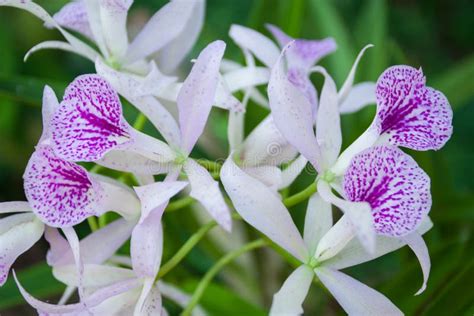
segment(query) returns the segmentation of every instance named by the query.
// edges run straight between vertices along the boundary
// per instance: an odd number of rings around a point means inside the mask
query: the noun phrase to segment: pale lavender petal
[[[332,227],[333,223],[332,209],[331,204],[323,200],[319,194],[315,192],[309,200],[306,212],[304,226],[304,240],[310,254],[310,255],[314,255],[318,244],[321,239],[329,230]]]
[[[403,239],[412,250],[415,254],[419,261],[422,269],[423,277],[423,282],[421,288],[417,291],[415,295],[419,295],[426,289],[427,283],[429,276],[431,267],[431,263],[428,249],[426,244],[424,240],[418,232],[415,232],[403,237]]]
[[[145,26],[135,38],[129,46],[126,56],[126,61],[129,63],[142,59],[160,50],[181,34],[185,30],[187,25],[192,17],[196,6],[191,2],[183,0],[176,0],[168,3],[152,16]]]
[[[341,272],[323,267],[315,269],[316,274],[324,285],[331,293],[346,312],[350,315],[389,315],[394,316],[403,314],[387,297],[362,283]]]
[[[63,6],[60,11],[59,11],[53,15],[54,20],[60,25],[64,27],[75,31],[83,35],[93,39],[92,32],[90,28],[88,17],[84,1],[82,0],[78,0],[76,1],[72,1]],[[46,27],[53,28],[54,26],[46,23]]]
[[[368,105],[374,104],[376,103],[375,92],[375,83],[371,82],[362,82],[353,86],[345,99],[339,105],[339,109],[341,114],[348,114],[356,112]]]
[[[118,58],[123,57],[128,46],[127,27],[127,17],[128,11],[134,0],[99,0],[100,12],[100,18],[105,42],[112,56]]]
[[[417,150],[441,149],[452,135],[452,109],[446,97],[439,91],[425,85],[426,80],[421,70],[408,66],[391,66],[378,79],[376,88],[377,108],[377,116],[376,123],[381,133],[389,135],[389,142],[395,145]]]
[[[268,89],[269,100],[273,118],[275,124],[286,139],[304,156],[314,165],[318,171],[319,165],[320,150],[317,143],[313,128],[313,114],[312,106],[299,89],[290,83],[284,70],[282,57],[286,54],[284,50],[272,71]]]
[[[282,179],[280,184],[279,189],[287,188],[288,187],[292,184],[305,168],[308,162],[308,161],[304,156],[300,155],[299,157],[294,160],[283,170],[282,171],[281,177]]]
[[[97,75],[83,75],[76,78],[67,88],[63,99],[52,121],[54,151],[64,159],[74,161],[91,161],[98,160],[111,149],[117,149],[122,145],[131,142],[131,129],[122,116],[122,109],[118,95],[108,83],[101,77]]]
[[[313,84],[310,79],[307,71],[300,68],[289,68],[287,73],[288,79],[292,84],[300,90],[312,106],[313,116],[314,117],[316,116],[318,104],[318,99],[317,92]]]
[[[162,310],[162,301],[159,284],[155,283],[149,292],[140,310],[140,315],[147,316],[149,316],[160,315]]]
[[[100,12],[100,6],[99,1],[95,0],[83,0],[87,13],[89,24],[93,37],[94,41],[98,48],[104,58],[108,59],[110,56],[109,50],[107,48],[105,41],[104,32],[101,19]]]
[[[279,55],[279,49],[271,40],[260,33],[252,29],[242,26],[233,24],[230,29],[229,35],[234,41],[237,45],[245,49],[247,49],[268,68],[272,68],[277,60]]]
[[[251,176],[263,183],[272,190],[277,192],[282,180],[282,172],[280,168],[273,166],[269,165],[265,165],[252,167],[245,167],[245,164],[241,169]]]
[[[156,182],[145,186],[133,187],[138,196],[140,200],[141,204],[141,214],[140,223],[142,223],[148,216],[153,210],[167,202],[175,195],[183,189],[188,183],[184,181],[168,181],[164,182]]]
[[[28,202],[18,201],[12,202],[14,201],[10,202],[0,202],[0,214],[8,213],[25,212],[30,212],[32,211],[30,206]]]
[[[238,91],[243,90],[246,88],[258,86],[268,83],[270,72],[268,68],[264,67],[246,66],[248,67],[241,67],[235,70],[225,73],[223,76],[225,82],[232,93]]]
[[[190,16],[184,28],[180,34],[160,50],[156,59],[161,70],[166,73],[175,73],[177,68],[195,44],[199,34],[201,31],[203,26],[205,9],[205,0],[193,0],[194,7]]]
[[[288,50],[287,57],[289,65],[291,68],[295,67],[307,70],[315,64],[322,58],[336,50],[337,46],[335,41],[332,37],[320,40],[316,40],[296,39],[295,44]],[[279,28],[270,24],[265,25],[278,42],[281,48],[285,47],[290,42],[294,40],[294,39],[286,34]]]
[[[55,155],[50,147],[39,146],[31,157],[27,166],[24,176],[24,186],[25,194],[35,214],[44,222],[53,227],[67,227],[75,225],[81,222],[88,217],[99,213],[98,202],[102,195],[100,185],[90,178],[86,170],[82,167],[74,163],[63,160]]]
[[[0,219],[0,287],[3,286],[7,279],[10,268],[17,258],[33,246],[41,237],[44,231],[44,224],[37,219],[34,214],[29,213],[25,214],[16,214]]]
[[[135,275],[132,269],[122,268],[108,265],[84,264],[83,281],[83,285],[87,288],[99,288],[111,285],[118,282],[134,278]],[[67,265],[65,266],[54,267],[53,274],[56,279],[69,286],[77,287],[79,283],[77,270],[74,265]]]
[[[351,201],[366,202],[371,205],[374,224],[378,234],[389,236],[403,236],[415,230],[428,213],[431,207],[430,180],[428,176],[417,164],[412,158],[394,146],[377,146],[366,150],[354,157],[344,176],[344,181],[343,185],[346,197]]]
[[[355,231],[354,226],[348,216],[344,215],[331,227],[327,231],[321,238],[318,243],[316,249],[314,257],[320,262],[324,262],[329,259],[335,256],[344,249],[349,242],[354,239]],[[361,242],[364,248],[364,252],[371,253],[366,250],[368,247]]]
[[[40,139],[38,143],[41,144],[50,144],[52,135],[51,132],[51,121],[54,114],[59,106],[59,103],[56,96],[54,92],[50,87],[46,85],[43,91],[42,108],[42,115],[43,131]]]
[[[219,66],[225,50],[225,43],[221,41],[215,41],[207,46],[199,55],[190,73],[184,82],[177,99],[177,103],[179,114],[179,123],[181,131],[181,147],[187,155],[190,153],[197,140],[202,133],[214,101],[219,75]]]
[[[231,214],[229,208],[226,203],[223,195],[219,187],[219,183],[213,179],[207,170],[192,159],[188,159],[184,165],[184,169],[191,185],[191,189],[190,196],[194,198],[200,202],[221,227],[230,232],[232,225]]]
[[[274,294],[272,304],[269,315],[277,316],[286,315],[301,315],[304,313],[302,305],[308,293],[312,281],[314,277],[314,272],[308,265],[301,265],[287,278],[278,292]]]
[[[112,150],[107,153],[99,160],[95,161],[95,163],[108,168],[120,171],[146,175],[152,175],[163,174],[169,172],[172,166],[172,163],[163,163],[152,160],[132,151],[122,150]]]
[[[47,253],[46,258],[48,265],[53,266],[57,265],[57,263],[61,258],[61,257],[69,255],[70,259],[69,262],[73,262],[73,258],[72,253],[70,250],[69,244],[65,238],[60,234],[58,229],[51,227],[47,226],[45,230],[44,236],[46,240],[49,244],[50,248]]]
[[[81,304],[85,298],[85,291],[83,283],[83,277],[84,267],[81,255],[80,248],[79,240],[77,235],[73,227],[68,227],[62,229],[69,244],[72,253],[74,258],[74,261],[77,273],[77,281],[78,293]]]
[[[369,44],[368,44],[361,50],[356,58],[352,67],[345,81],[340,89],[338,94],[340,103],[341,102],[343,102],[346,98],[348,94],[351,90],[353,85],[354,80],[356,71],[359,63],[364,54],[367,49],[372,47],[375,45]]]
[[[304,263],[308,258],[308,252],[305,246],[304,242],[289,213],[279,198],[267,186],[256,179],[243,172],[229,157],[224,164],[221,171],[221,180],[227,193],[232,201],[237,212],[242,216],[244,220],[267,236],[273,241],[297,258]]]

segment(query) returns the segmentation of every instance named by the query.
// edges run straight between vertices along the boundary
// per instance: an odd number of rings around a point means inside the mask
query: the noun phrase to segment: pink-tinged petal
[[[316,274],[324,285],[331,293],[348,315],[389,315],[394,316],[403,314],[387,297],[362,283],[341,272],[323,267],[315,269]]]
[[[321,163],[320,163],[324,170],[332,166],[336,161],[339,155],[342,143],[342,136],[338,103],[337,88],[334,81],[324,68],[318,66],[318,67],[313,68],[313,71],[320,72],[325,78],[324,84],[321,93],[316,124],[316,136],[321,152]]]
[[[375,92],[375,83],[371,82],[362,82],[353,86],[345,99],[339,105],[339,109],[341,114],[348,114],[356,112],[368,105],[374,104],[376,103]]]
[[[30,212],[32,211],[30,206],[28,202],[19,201],[17,202],[0,202],[0,214],[10,213],[23,212]]]
[[[169,172],[172,166],[172,163],[162,163],[152,160],[141,155],[137,153],[125,150],[112,150],[107,153],[101,159],[96,161],[96,163],[102,166],[112,169],[120,171],[146,175],[154,175],[163,174]]]
[[[373,254],[368,253],[357,239],[351,240],[338,254],[324,262],[324,266],[339,270],[373,260],[401,248],[407,244],[402,238],[387,237],[378,235],[376,242],[376,248]],[[433,225],[428,216],[422,223],[416,232],[422,235],[431,229]]]
[[[199,55],[190,73],[184,82],[177,99],[177,103],[179,114],[179,123],[181,131],[181,147],[187,154],[190,153],[197,140],[202,133],[212,107],[216,92],[219,76],[219,70],[220,62],[223,56],[226,45],[221,41],[215,41],[207,46]]]
[[[153,284],[154,280],[153,278],[151,281],[153,285],[147,295],[144,301],[142,306],[136,305],[140,307],[135,310],[138,310],[140,314],[138,315],[149,316],[160,315],[162,311],[162,300],[159,285],[159,283]]]
[[[67,316],[79,315],[86,312],[84,305],[90,307],[94,307],[100,304],[107,299],[121,294],[136,288],[140,285],[140,281],[134,278],[134,279],[125,280],[106,287],[101,288],[90,295],[81,303],[65,305],[58,305],[46,303],[36,299],[32,296],[21,286],[15,273],[14,272],[14,277],[21,294],[28,304],[35,308],[40,314],[47,315],[69,315]]]
[[[279,55],[279,49],[271,40],[260,33],[252,29],[242,26],[233,24],[230,29],[229,35],[234,41],[237,45],[243,48],[248,50],[267,67],[272,68],[277,60]]]
[[[50,144],[52,135],[51,132],[51,121],[53,116],[55,112],[59,106],[59,103],[56,96],[54,92],[50,87],[46,85],[43,91],[42,108],[42,115],[43,131],[40,139],[38,143],[41,144]]]
[[[188,159],[184,165],[184,169],[191,185],[191,189],[190,196],[194,198],[200,202],[221,227],[230,232],[231,231],[232,223],[230,211],[225,201],[218,182],[214,180],[207,170],[192,159]]]
[[[74,163],[63,160],[56,156],[50,147],[40,146],[36,150],[31,157],[27,166],[24,176],[24,188],[27,199],[30,204],[33,211],[41,220],[50,226],[55,227],[69,227],[78,224],[88,217],[96,214],[100,211],[98,205],[102,192],[100,185],[90,178],[86,170],[82,167]]]
[[[291,144],[319,170],[320,149],[317,143],[313,128],[313,111],[312,106],[299,89],[289,81],[285,72],[282,58],[287,50],[283,50],[278,61],[273,69],[268,87],[268,94],[274,122],[277,127],[290,144]]]
[[[300,90],[309,102],[311,104],[313,113],[313,117],[316,117],[317,110],[318,104],[318,99],[316,90],[313,84],[310,79],[307,71],[300,68],[289,68],[287,73],[288,79],[292,84]]]
[[[237,212],[242,216],[244,220],[267,236],[273,241],[297,258],[304,263],[308,258],[308,252],[301,236],[286,208],[278,197],[267,186],[256,179],[248,175],[235,164],[229,157],[221,169],[221,180],[227,193],[232,201]]]
[[[128,11],[134,0],[99,0],[100,12],[100,18],[105,42],[112,56],[119,58],[124,55],[128,46],[127,27],[127,17]]]
[[[3,286],[7,279],[10,268],[18,257],[32,247],[41,237],[44,231],[44,224],[37,220],[34,214],[29,213],[25,214],[16,214],[0,219],[0,286]]]
[[[272,115],[269,115],[248,135],[243,144],[240,153],[240,159],[246,167],[250,167],[264,164],[265,165],[277,166],[284,162],[288,162],[296,156],[296,150],[288,142],[284,137],[275,124]]]
[[[440,149],[450,139],[452,132],[452,109],[446,97],[439,91],[425,85],[426,80],[421,70],[408,66],[391,66],[378,79],[376,88],[377,108],[376,124],[380,129],[381,134],[387,134],[390,143],[416,150]]]
[[[72,1],[63,6],[58,12],[53,15],[54,20],[61,26],[72,30],[92,39],[93,37],[90,27],[87,13],[84,1],[82,0],[78,0],[76,1]],[[53,28],[55,26],[48,24],[45,25],[49,28]]]
[[[203,26],[205,9],[205,0],[197,0],[192,2],[188,2],[188,5],[194,5],[190,16],[184,28],[179,35],[166,45],[158,52],[158,56],[156,58],[159,68],[168,74],[176,72],[177,68],[194,46]]]
[[[343,182],[344,191],[347,198],[352,201],[370,203],[374,225],[378,234],[389,236],[403,236],[415,230],[428,213],[431,207],[430,180],[428,176],[417,164],[412,158],[394,146],[377,146],[366,150],[355,156],[345,174]]]
[[[336,50],[337,46],[335,40],[332,38],[328,38],[320,40],[293,39],[282,31],[281,29],[271,24],[267,24],[266,27],[272,34],[279,44],[281,48],[285,47],[291,41],[295,40],[295,44],[288,50],[287,57],[290,67],[295,67],[307,70],[318,62],[322,58]]]
[[[316,251],[317,246],[322,237],[329,231],[333,224],[332,208],[330,204],[322,199],[317,192],[310,197],[307,208],[304,225],[304,240],[310,254],[310,255],[314,255]]]
[[[168,181],[164,182],[156,182],[145,186],[133,187],[138,196],[140,200],[141,204],[141,214],[140,223],[142,223],[148,216],[153,210],[167,202],[174,196],[184,188],[188,183],[184,181]]]
[[[83,75],[76,78],[67,88],[63,99],[52,121],[54,151],[64,159],[74,161],[92,161],[100,159],[105,153],[124,144],[131,142],[131,129],[122,116],[122,109],[118,95],[108,83],[101,77],[97,75]]]
[[[303,315],[304,311],[303,310],[302,305],[308,293],[312,281],[314,277],[314,272],[308,265],[303,265],[298,268],[287,278],[278,292],[274,294],[272,304],[269,315],[277,316],[286,315]]]
[[[114,255],[119,248],[128,240],[135,225],[135,222],[129,222],[123,219],[119,219],[115,221],[89,235],[80,241],[80,248],[82,260],[86,264],[100,264],[104,262]],[[65,240],[56,231],[48,229],[46,236],[51,248],[48,254],[48,264],[54,266],[73,265],[74,259],[71,250]]]
[[[421,288],[414,295],[419,295],[426,289],[427,283],[429,276],[431,267],[431,263],[428,249],[426,244],[424,240],[419,233],[415,232],[403,237],[403,239],[415,254],[419,261],[422,269],[423,277],[423,282]]]
[[[183,32],[193,16],[195,5],[189,1],[181,0],[169,2],[153,15],[144,27],[129,46],[125,59],[129,63],[135,62],[148,56],[158,51],[163,48],[179,36]]]

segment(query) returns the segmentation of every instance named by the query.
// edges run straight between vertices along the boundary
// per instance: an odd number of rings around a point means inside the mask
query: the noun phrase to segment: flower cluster
[[[349,315],[399,315],[403,314],[388,298],[339,270],[366,262],[408,245],[420,261],[424,279],[418,295],[425,289],[430,269],[429,253],[421,236],[433,226],[428,216],[431,207],[430,178],[400,147],[421,150],[439,150],[449,139],[452,132],[452,111],[444,94],[426,85],[422,70],[403,65],[387,68],[376,82],[353,83],[358,64],[369,44],[359,53],[340,90],[325,69],[316,63],[337,48],[333,38],[318,40],[293,39],[273,25],[266,26],[276,42],[251,29],[235,24],[228,35],[243,50],[246,65],[223,59],[226,44],[218,40],[207,45],[196,59],[190,71],[182,83],[174,73],[196,40],[203,22],[204,0],[172,0],[156,13],[129,44],[125,20],[133,0],[73,0],[52,16],[32,1],[0,0],[0,5],[17,7],[30,12],[44,21],[45,26],[58,29],[67,41],[48,41],[33,47],[25,57],[40,49],[55,48],[74,52],[91,60],[98,73],[81,75],[71,82],[59,101],[51,88],[45,86],[43,98],[43,132],[24,172],[25,202],[4,202],[0,204],[0,213],[16,213],[0,220],[0,284],[4,284],[15,259],[44,236],[50,245],[47,261],[57,279],[69,286],[58,305],[46,303],[33,298],[16,280],[24,299],[42,315],[165,315],[162,295],[185,307],[185,313],[206,314],[197,304],[199,296],[190,297],[173,285],[165,283],[161,279],[173,266],[161,265],[163,246],[162,218],[172,198],[183,191],[200,204],[227,234],[242,219],[268,238],[244,245],[236,254],[265,245],[283,249],[300,264],[274,295],[270,315],[297,315],[303,313],[302,304],[316,276]],[[191,152],[202,135],[213,105],[228,111],[229,155],[223,164],[191,158]],[[304,192],[308,200],[303,235],[299,232],[290,215],[288,199],[283,199],[279,191],[290,186],[308,163],[318,172],[314,182]],[[374,103],[378,107],[373,122],[357,140],[341,152],[342,140],[340,117]],[[145,134],[124,120],[120,95],[136,107],[159,131],[161,139]],[[100,217],[112,210],[121,218],[107,224],[80,241],[73,227],[87,219]],[[245,138],[244,119],[249,100],[269,110],[268,116]],[[117,180],[98,174],[103,167],[133,174],[139,185],[132,188]],[[314,72],[325,77],[321,91],[317,91],[310,78]],[[115,253],[130,238],[130,256],[119,256]],[[79,303],[65,304],[77,288]],[[83,168],[81,162],[93,162],[98,166],[89,171]],[[333,220],[333,206],[339,210],[338,221]]]

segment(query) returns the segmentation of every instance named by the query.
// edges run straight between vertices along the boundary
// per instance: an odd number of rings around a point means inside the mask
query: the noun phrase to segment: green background
[[[446,94],[454,110],[454,133],[448,144],[438,152],[410,152],[432,179],[433,206],[430,214],[436,226],[425,236],[433,264],[427,290],[420,296],[413,296],[421,283],[421,271],[414,255],[406,248],[372,262],[348,269],[347,273],[385,294],[408,315],[474,315],[474,260],[473,256],[474,182],[474,143],[474,79],[474,2],[467,0],[412,1],[288,0],[208,0],[206,22],[193,56],[210,41],[223,38],[228,44],[226,58],[242,61],[243,57],[227,35],[230,24],[236,23],[255,28],[268,35],[263,26],[267,21],[277,25],[294,37],[315,38],[333,36],[338,44],[338,51],[322,61],[340,86],[359,50],[368,42],[376,45],[365,54],[355,81],[375,80],[388,65],[405,64],[423,68],[428,84]],[[15,9],[1,7],[0,12],[0,201],[24,200],[21,175],[41,131],[40,105],[43,85],[51,85],[60,98],[65,86],[77,75],[94,71],[91,63],[70,53],[48,50],[34,54],[26,64],[22,58],[30,47],[44,40],[61,39],[58,32],[45,29],[40,21],[29,14]],[[255,296],[250,298],[226,286],[222,275],[215,280],[202,300],[204,306],[214,315],[264,315],[271,300],[271,295],[290,272],[290,268],[279,264],[280,258],[258,250],[254,255],[260,272],[269,269],[266,265],[276,266],[277,278],[258,274],[258,278],[247,282],[255,291]],[[43,259],[48,246],[41,240],[35,247],[20,258],[15,265],[24,286],[36,296],[44,299],[57,297],[63,287],[53,279]],[[207,240],[198,246],[177,270],[166,279],[190,291],[203,274],[223,253]],[[187,209],[165,217],[165,261],[199,226]],[[312,287],[304,305],[307,315],[337,315],[343,313],[335,301],[322,288]],[[34,312],[24,305],[11,278],[0,291],[0,315],[27,315]],[[343,118],[344,140],[345,146],[358,136],[371,121],[374,111],[373,107]],[[209,155],[197,149],[196,156],[205,154],[210,158],[225,157],[225,135],[226,117],[223,112],[214,111],[209,126],[216,136],[215,151]],[[135,22],[144,19],[166,2],[155,0],[136,0],[131,12]],[[267,112],[250,104],[247,126],[249,131]],[[37,1],[52,13],[56,12],[66,1]],[[291,209],[296,222],[301,228],[305,205],[300,205]],[[304,174],[290,191],[294,193],[305,187],[312,178]],[[228,268],[244,278],[247,271],[236,265]],[[172,314],[180,311],[169,302],[165,302]],[[79,227],[80,234],[88,234],[87,224]],[[133,118],[134,112],[127,108],[126,115]]]

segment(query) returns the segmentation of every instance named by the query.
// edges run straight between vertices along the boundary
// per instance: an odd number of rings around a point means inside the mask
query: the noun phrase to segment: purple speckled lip
[[[394,66],[387,69],[379,78],[376,85],[377,113],[376,123],[382,133],[389,135],[389,142],[394,145],[420,150],[440,149],[449,139],[452,133],[452,110],[446,97],[440,92],[425,85],[425,78],[422,71],[409,66]]]
[[[343,185],[346,197],[350,200],[356,202],[367,202],[371,205],[375,228],[379,234],[389,236],[403,236],[415,230],[431,208],[430,180],[427,175],[416,163],[413,159],[395,146],[376,146],[368,149],[355,156],[344,176]]]
[[[51,147],[39,146],[31,157],[24,175],[24,188],[26,196],[35,214],[39,217],[47,224],[54,227],[68,227],[76,224],[82,221],[87,217],[95,214],[96,210],[96,202],[100,195],[100,186],[92,181],[88,175],[86,170],[77,164],[63,160],[55,155]]]
[[[117,94],[109,84],[101,77],[97,75],[83,75],[75,79],[67,88],[63,99],[51,122],[54,150],[61,158],[72,161],[94,161],[100,159],[108,151],[131,141],[130,136],[130,128],[123,118],[120,100]]]

